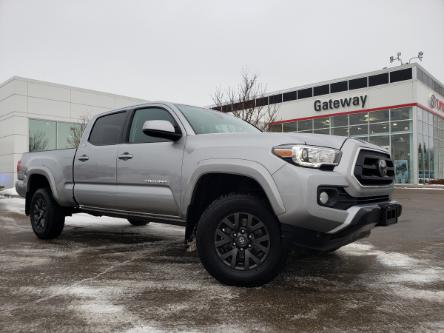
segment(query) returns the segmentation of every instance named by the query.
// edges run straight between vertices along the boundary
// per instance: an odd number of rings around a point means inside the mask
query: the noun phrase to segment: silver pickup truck
[[[209,273],[222,283],[241,286],[257,286],[271,281],[283,266],[288,250],[291,246],[303,247],[320,251],[331,251],[368,235],[375,226],[386,226],[397,222],[402,207],[390,197],[393,189],[394,167],[387,151],[365,142],[345,137],[297,133],[263,133],[246,122],[227,114],[192,106],[166,103],[149,103],[97,115],[86,127],[78,149],[59,150],[24,154],[18,165],[17,192],[26,199],[26,214],[30,216],[33,231],[40,239],[50,239],[59,236],[63,230],[65,217],[80,212],[125,218],[132,224],[138,226],[153,222],[176,224],[185,226],[185,243],[196,245],[203,265]]]

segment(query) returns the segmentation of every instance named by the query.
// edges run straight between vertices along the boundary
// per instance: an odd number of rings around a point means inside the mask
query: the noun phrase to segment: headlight
[[[332,167],[337,166],[339,162],[341,157],[341,151],[336,149],[331,148],[314,146],[302,145],[286,145],[284,146],[277,146],[272,149],[273,153],[277,156],[301,166],[313,168],[320,168],[324,166],[328,166]]]

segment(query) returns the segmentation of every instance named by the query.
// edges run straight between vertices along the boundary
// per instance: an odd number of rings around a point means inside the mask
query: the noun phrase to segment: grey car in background
[[[372,228],[396,223],[401,213],[401,205],[391,199],[394,176],[393,163],[388,152],[369,143],[345,137],[297,133],[264,133],[238,118],[219,112],[191,106],[159,102],[130,107],[98,115],[86,127],[78,149],[25,153],[18,165],[17,192],[26,198],[26,212],[30,217],[32,228],[40,239],[50,239],[59,236],[63,230],[65,217],[79,212],[125,218],[133,225],[139,226],[154,222],[184,225],[185,243],[195,244],[203,265],[211,275],[224,284],[243,286],[259,286],[272,280],[283,267],[288,250],[294,245],[320,251],[332,251],[370,234]]]

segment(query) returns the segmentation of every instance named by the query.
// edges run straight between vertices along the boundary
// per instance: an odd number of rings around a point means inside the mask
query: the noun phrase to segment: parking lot
[[[38,240],[33,234],[28,219],[23,213],[24,200],[16,198],[0,198],[0,332],[41,332],[49,330],[56,332],[141,332],[188,331],[235,332],[240,331],[361,332],[404,331],[433,332],[444,331],[444,190],[424,190],[404,189],[395,191],[395,198],[403,204],[404,212],[398,224],[387,228],[376,228],[370,237],[340,249],[335,253],[318,255],[296,252],[290,256],[286,270],[273,282],[265,287],[249,289],[222,286],[206,273],[195,254],[186,252],[183,245],[183,228],[152,223],[143,227],[134,227],[120,219],[92,217],[82,214],[67,218],[65,229],[60,238],[47,242]]]

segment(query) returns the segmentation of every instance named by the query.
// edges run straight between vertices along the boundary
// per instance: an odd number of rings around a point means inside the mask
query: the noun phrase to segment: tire
[[[52,195],[50,190],[46,188],[41,188],[34,193],[31,200],[30,209],[30,219],[32,228],[37,237],[41,239],[52,239],[58,237],[64,229],[65,215],[63,209],[57,204]]]
[[[215,201],[204,211],[198,223],[196,239],[198,254],[205,269],[216,279],[223,284],[246,287],[260,286],[269,282],[278,275],[285,263],[287,252],[281,238],[280,226],[279,222],[267,204],[258,198],[250,195],[238,194],[233,194],[219,198]]]
[[[127,219],[130,224],[134,226],[144,226],[150,223],[149,222],[149,221],[141,219],[134,218],[131,218]]]

